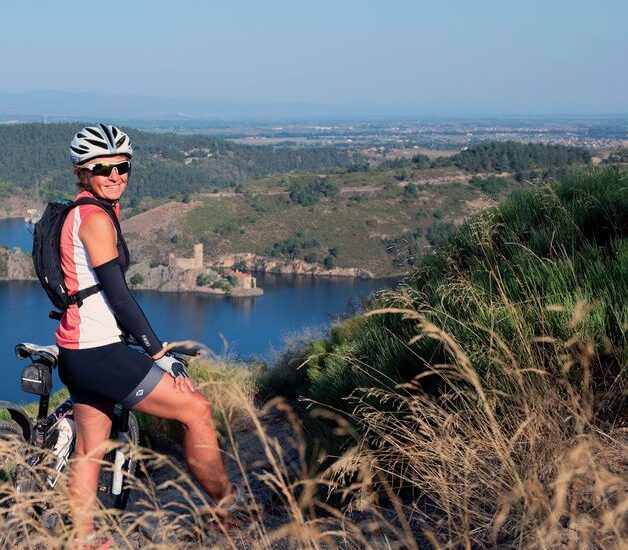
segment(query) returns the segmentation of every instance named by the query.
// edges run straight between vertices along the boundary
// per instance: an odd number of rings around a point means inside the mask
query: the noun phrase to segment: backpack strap
[[[84,299],[90,296],[99,292],[103,288],[99,283],[83,289],[82,289],[71,295],[67,297],[71,306],[75,304],[81,307]]]

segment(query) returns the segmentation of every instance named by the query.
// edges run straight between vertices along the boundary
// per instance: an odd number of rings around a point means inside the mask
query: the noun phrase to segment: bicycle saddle
[[[57,363],[59,350],[56,345],[43,346],[41,345],[30,343],[20,343],[15,346],[15,353],[17,357],[21,359],[38,356],[53,363]]]

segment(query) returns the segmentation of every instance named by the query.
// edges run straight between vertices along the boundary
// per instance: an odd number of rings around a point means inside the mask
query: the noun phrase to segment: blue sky
[[[3,4],[0,25],[0,92],[47,90],[106,92],[177,98],[377,105],[415,113],[454,114],[510,113],[581,113],[628,112],[628,1],[622,0],[432,1],[276,1],[111,0],[107,2],[25,0]]]

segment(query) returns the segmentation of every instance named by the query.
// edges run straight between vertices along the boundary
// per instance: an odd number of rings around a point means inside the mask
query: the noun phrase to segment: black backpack
[[[55,308],[64,311],[72,304],[76,304],[80,307],[84,299],[100,291],[101,286],[97,284],[79,291],[71,296],[68,295],[61,266],[60,251],[60,241],[63,224],[67,216],[72,209],[80,205],[91,204],[98,206],[108,213],[117,231],[118,239],[117,245],[119,256],[123,259],[125,272],[129,262],[128,249],[121,232],[119,221],[112,206],[106,203],[90,198],[85,197],[73,202],[66,203],[52,202],[48,204],[40,220],[35,224],[32,255],[35,271],[42,286]]]

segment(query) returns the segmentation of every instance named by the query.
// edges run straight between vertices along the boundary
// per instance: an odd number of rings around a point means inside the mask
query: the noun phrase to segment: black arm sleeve
[[[95,268],[94,269],[107,299],[118,322],[145,350],[151,356],[157,354],[162,348],[162,344],[153,331],[140,307],[137,303],[128,289],[118,256],[108,262]]]

